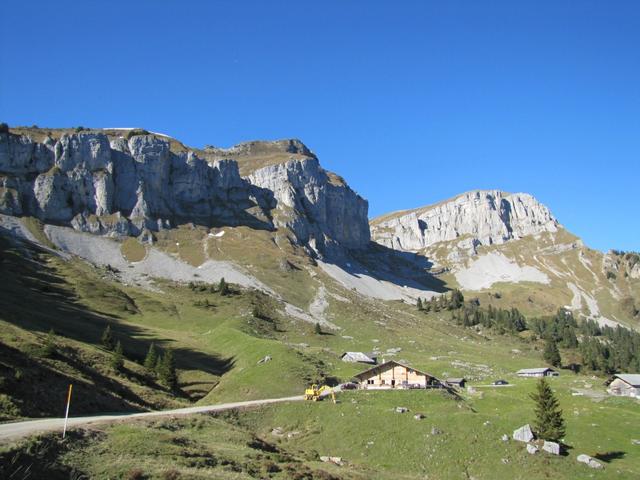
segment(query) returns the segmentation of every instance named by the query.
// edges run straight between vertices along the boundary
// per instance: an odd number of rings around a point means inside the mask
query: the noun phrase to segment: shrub
[[[126,136],[127,139],[130,139],[135,136],[143,135],[147,135],[150,133],[146,130],[142,129],[133,129],[129,131]]]
[[[180,472],[175,469],[171,469],[164,472],[163,471],[162,478],[165,480],[176,480],[181,477],[180,476]]]
[[[132,468],[126,475],[126,479],[129,480],[141,480],[147,478],[147,477],[143,470],[139,468]]]
[[[0,419],[9,419],[14,418],[19,416],[20,414],[19,408],[13,403],[12,398],[5,394],[0,394]]]
[[[52,328],[48,333],[44,344],[38,352],[41,357],[49,358],[54,356],[56,352],[56,337],[55,333]]]
[[[0,133],[8,133],[9,131],[9,127],[7,123],[2,122],[1,124],[0,122]]]

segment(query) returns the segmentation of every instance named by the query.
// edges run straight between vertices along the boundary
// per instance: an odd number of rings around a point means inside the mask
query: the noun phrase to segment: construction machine
[[[326,385],[319,386],[316,384],[312,384],[309,388],[305,389],[304,400],[319,401],[324,395],[327,391],[331,396],[333,403],[337,403],[336,402],[335,394],[333,388]]]

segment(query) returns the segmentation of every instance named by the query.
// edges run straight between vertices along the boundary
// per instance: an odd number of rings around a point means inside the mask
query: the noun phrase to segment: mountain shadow
[[[443,281],[430,272],[433,264],[427,257],[409,252],[400,252],[374,242],[370,242],[367,248],[362,250],[353,250],[349,252],[349,258],[345,256],[334,256],[324,260],[328,263],[335,264],[348,273],[357,277],[368,276],[380,281],[385,281],[402,288],[406,287],[423,290],[428,290],[440,293],[450,290]]]

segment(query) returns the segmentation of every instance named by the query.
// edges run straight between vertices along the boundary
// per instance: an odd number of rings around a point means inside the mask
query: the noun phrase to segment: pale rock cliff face
[[[64,134],[56,140],[50,137],[39,143],[29,136],[0,132],[0,213],[11,215],[33,215],[45,222],[71,226],[78,230],[99,234],[139,235],[189,222],[206,226],[243,225],[266,229],[289,227],[296,241],[322,254],[330,247],[354,249],[367,247],[369,240],[367,202],[320,167],[316,158],[299,141],[253,142],[226,150],[217,149],[199,154],[188,149],[175,153],[171,150],[170,139],[150,134],[133,135],[129,138],[92,132]],[[258,165],[269,165],[255,171],[247,178],[241,177],[237,161],[229,158],[236,153],[253,155]],[[272,164],[278,155],[301,154],[303,158]]]
[[[277,226],[283,226],[292,230],[298,239],[315,250],[325,251],[336,244],[351,249],[358,249],[366,247],[371,239],[367,220],[368,202],[343,183],[321,168],[315,156],[299,160],[293,160],[258,169],[247,177],[251,183],[272,192],[278,202],[278,211],[274,218]]]
[[[378,243],[397,250],[410,251],[417,251],[443,241],[448,241],[463,237],[463,246],[473,250],[480,245],[502,244],[507,241],[544,232],[556,232],[561,226],[548,209],[529,194],[520,193],[510,194],[495,190],[468,192],[448,201],[435,205],[408,211],[398,212],[379,217],[371,222],[372,239]]]

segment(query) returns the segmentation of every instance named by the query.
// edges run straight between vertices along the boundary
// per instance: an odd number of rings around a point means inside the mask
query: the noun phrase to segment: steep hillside
[[[635,254],[622,252],[605,254],[586,247],[580,239],[563,228],[547,207],[528,194],[509,194],[497,191],[473,191],[431,206],[384,215],[371,221],[372,240],[398,251],[410,252],[426,258],[433,264],[430,270],[450,288],[457,287],[485,298],[497,291],[504,297],[504,304],[515,306],[530,315],[548,315],[560,307],[566,307],[583,317],[595,320],[602,325],[622,324],[636,328],[640,327],[640,262]]]

